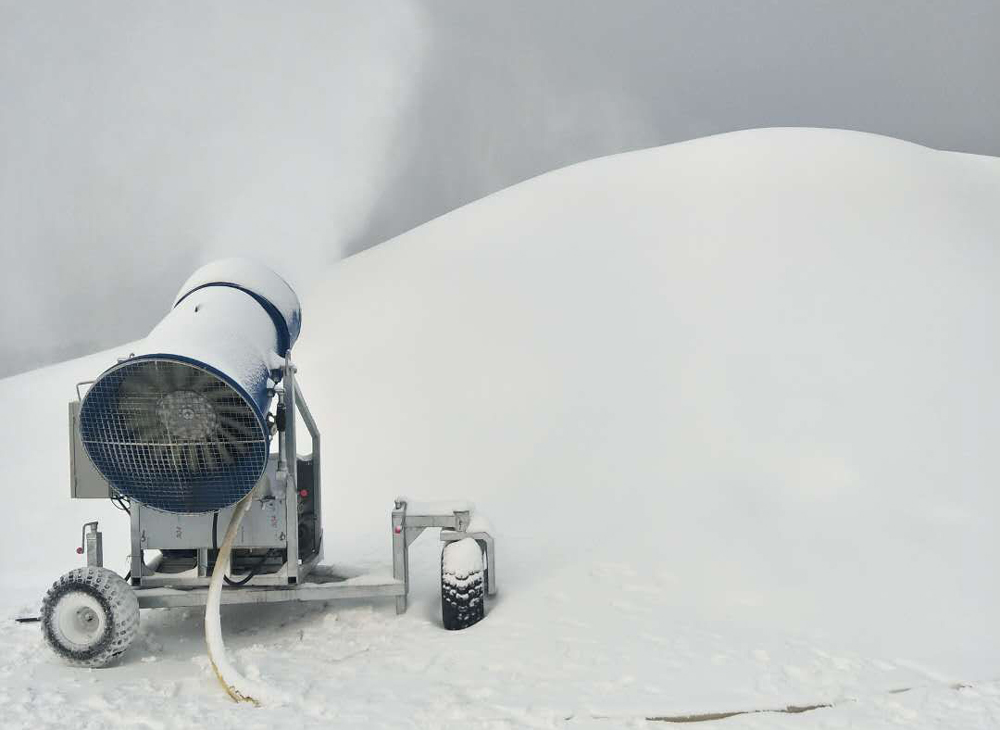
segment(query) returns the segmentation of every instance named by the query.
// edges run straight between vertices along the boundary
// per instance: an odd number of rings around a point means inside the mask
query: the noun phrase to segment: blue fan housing
[[[178,296],[174,308],[144,341],[146,352],[131,356],[108,369],[94,383],[82,401],[79,423],[83,445],[92,462],[118,493],[150,507],[174,513],[205,513],[231,506],[255,487],[266,467],[270,446],[270,431],[266,417],[271,403],[270,385],[281,378],[281,356],[287,353],[299,331],[300,313],[297,298],[285,282],[264,267],[246,261],[228,261],[228,270],[242,275],[220,276],[220,264],[209,265],[192,277]],[[198,278],[208,268],[209,275]]]

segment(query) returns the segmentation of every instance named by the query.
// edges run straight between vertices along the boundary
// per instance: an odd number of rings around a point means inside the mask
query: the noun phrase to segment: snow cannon
[[[257,263],[232,258],[203,266],[183,284],[168,313],[139,346],[93,380],[76,384],[76,398],[68,403],[71,498],[109,502],[128,516],[129,530],[128,568],[121,574],[104,566],[103,535],[94,519],[83,524],[76,550],[87,562],[58,578],[44,598],[39,619],[46,644],[70,665],[101,668],[121,658],[136,637],[140,610],[205,606],[205,631],[210,663],[224,689],[234,700],[260,702],[259,688],[241,678],[225,658],[219,613],[221,604],[394,599],[397,613],[406,611],[410,584],[408,548],[426,529],[440,529],[441,624],[448,630],[466,629],[485,617],[487,597],[497,592],[494,542],[487,520],[466,501],[416,502],[400,497],[394,501],[385,534],[391,541],[391,573],[324,564],[322,453],[320,431],[300,386],[292,354],[302,324],[298,296],[279,275]],[[298,453],[299,425],[305,428],[310,451]]]
[[[256,486],[266,468],[270,447],[271,425],[268,418],[275,383],[281,379],[283,362],[300,333],[301,310],[297,295],[280,276],[256,261],[227,258],[201,267],[182,285],[170,311],[141,344],[142,349],[103,372],[88,391],[80,406],[79,425],[83,447],[95,467],[120,495],[153,508],[171,513],[211,513],[236,503]]]

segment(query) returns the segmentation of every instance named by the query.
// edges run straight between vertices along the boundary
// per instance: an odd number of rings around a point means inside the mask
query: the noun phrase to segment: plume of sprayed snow
[[[343,254],[362,250],[465,203],[540,173],[580,160],[737,129],[779,126],[823,126],[878,132],[941,148],[998,154],[1000,97],[994,92],[1000,49],[993,37],[1000,6],[991,0],[971,0],[944,13],[936,5],[889,0],[880,4],[775,2],[735,4],[720,15],[714,3],[582,3],[566,0],[525,3],[439,2],[298,3],[282,8],[257,3],[80,5],[0,2],[0,244],[5,252],[0,313],[1,375],[144,336],[162,313],[175,287],[199,262],[239,253],[262,259],[299,287],[312,271]]]
[[[121,4],[106,12],[85,4],[0,6],[0,85],[4,106],[17,112],[0,115],[0,234],[6,254],[0,276],[4,307],[0,308],[0,336],[5,342],[1,374],[145,335],[168,307],[175,289],[200,262],[241,254],[267,262],[296,286],[321,264],[341,258],[345,240],[356,236],[392,163],[383,152],[396,133],[395,125],[410,96],[423,54],[422,16],[412,3],[299,3],[277,12],[267,3],[178,3],[154,6]]]

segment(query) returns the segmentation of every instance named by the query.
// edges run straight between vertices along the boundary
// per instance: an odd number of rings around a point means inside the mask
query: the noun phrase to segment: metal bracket
[[[76,390],[78,402],[82,402],[82,397],[80,391],[80,387],[84,385],[91,385],[97,381],[93,380],[87,381],[81,381],[76,384]]]
[[[92,521],[84,524],[81,531],[81,545],[77,550],[78,554],[86,554],[87,565],[90,567],[103,567],[103,544],[102,534],[98,529],[98,521]]]
[[[408,512],[408,500],[404,497],[397,497],[392,514],[393,564],[393,576],[404,583],[404,593],[396,598],[397,613],[405,613],[409,588],[408,547],[427,528],[441,528],[440,539],[444,542],[450,542],[470,537],[476,540],[486,553],[487,565],[487,591],[490,596],[497,593],[496,580],[494,538],[485,531],[467,532],[472,523],[472,509],[470,505],[441,502],[415,505],[419,512]]]

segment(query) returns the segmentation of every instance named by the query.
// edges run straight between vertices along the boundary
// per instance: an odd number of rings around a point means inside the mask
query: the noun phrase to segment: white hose
[[[249,702],[259,707],[263,688],[242,676],[238,672],[228,661],[222,637],[220,611],[223,578],[229,570],[233,543],[244,515],[250,508],[252,501],[252,491],[238,503],[234,512],[218,554],[208,591],[205,618],[205,633],[208,655],[213,669],[223,687],[233,700],[239,702]]]

